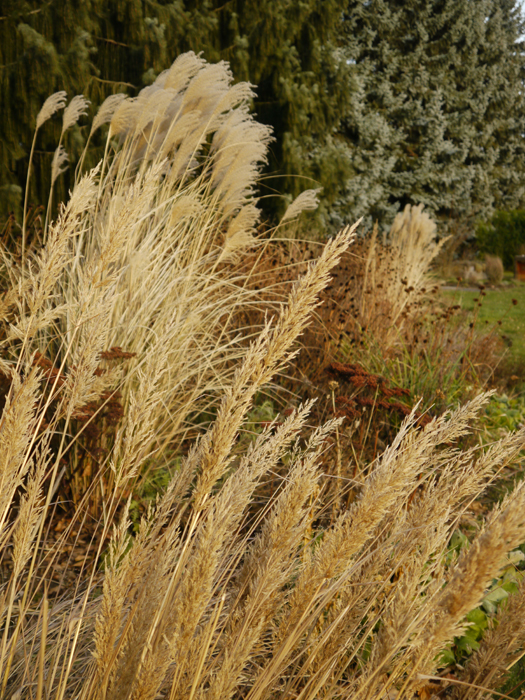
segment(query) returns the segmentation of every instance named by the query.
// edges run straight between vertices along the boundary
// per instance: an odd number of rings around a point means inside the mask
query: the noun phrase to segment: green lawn
[[[484,290],[485,296],[481,295],[479,291],[469,291],[460,288],[456,291],[442,291],[443,296],[449,299],[454,299],[454,303],[460,304],[464,310],[475,313],[477,308],[477,327],[484,325],[487,330],[493,327],[497,328],[499,333],[509,345],[509,358],[517,364],[525,364],[525,283],[516,283],[502,288],[492,289],[488,287]],[[481,306],[476,305],[481,302]]]

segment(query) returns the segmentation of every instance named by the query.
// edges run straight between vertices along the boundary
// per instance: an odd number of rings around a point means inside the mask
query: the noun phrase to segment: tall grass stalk
[[[23,270],[25,265],[26,245],[27,223],[27,209],[29,193],[29,187],[33,157],[36,143],[37,135],[41,126],[59,110],[64,108],[66,104],[66,93],[62,90],[50,96],[45,102],[37,116],[36,125],[31,147],[26,180],[22,221],[22,237],[21,248],[22,268]]]

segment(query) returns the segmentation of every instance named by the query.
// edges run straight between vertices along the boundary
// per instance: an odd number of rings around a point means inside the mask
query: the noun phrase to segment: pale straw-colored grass
[[[448,556],[449,539],[472,504],[524,448],[525,430],[506,436],[489,447],[461,447],[489,397],[485,395],[420,427],[414,409],[391,444],[370,467],[352,503],[341,502],[330,523],[321,494],[325,479],[320,467],[339,419],[306,431],[312,402],[268,426],[239,454],[237,439],[257,393],[295,358],[300,337],[336,264],[355,239],[351,226],[325,245],[274,316],[243,346],[228,332],[227,321],[245,301],[243,280],[229,273],[228,256],[248,245],[256,219],[254,180],[270,135],[246,111],[250,86],[233,86],[227,65],[212,66],[188,53],[134,101],[120,98],[101,108],[100,124],[111,123],[105,161],[78,181],[69,201],[49,228],[46,246],[20,262],[3,255],[7,294],[3,297],[2,372],[10,383],[0,422],[0,541],[2,549],[0,596],[0,697],[99,700],[257,700],[372,699],[415,698],[423,685],[438,672],[438,655],[465,626],[465,614],[480,603],[491,581],[506,563],[505,554],[525,540],[525,488],[522,481],[493,511],[458,559]],[[52,542],[48,535],[60,479],[69,479],[75,445],[74,420],[97,396],[121,386],[125,412],[109,442],[102,470],[92,475],[91,488],[104,491],[93,564],[79,568],[73,584],[58,596],[50,592],[53,567],[65,559],[68,532]],[[507,669],[524,653],[523,587],[499,612],[479,651],[451,680],[465,699],[501,686]],[[130,528],[131,485],[144,468],[165,465],[166,453],[192,412],[202,409],[201,394],[221,393],[212,423],[187,452],[156,501]],[[100,366],[102,354],[116,344],[137,354],[127,367]],[[86,494],[68,514],[79,528],[88,515]],[[261,504],[261,484],[268,474],[279,480],[278,488]],[[228,230],[243,236],[228,247]]]
[[[66,374],[68,418],[111,386],[120,390],[126,407],[144,390],[140,381],[150,354],[162,353],[166,362],[157,366],[160,397],[155,404],[156,416],[150,413],[151,429],[143,435],[142,453],[146,455],[177,446],[192,426],[191,415],[213,407],[231,381],[235,364],[245,353],[245,337],[257,329],[240,329],[232,322],[240,308],[255,301],[258,295],[244,287],[248,271],[241,273],[231,264],[248,248],[256,245],[255,230],[260,216],[254,186],[271,137],[269,128],[256,122],[247,109],[253,90],[247,83],[234,84],[227,64],[210,65],[193,53],[184,54],[150,86],[133,99],[113,95],[99,108],[91,132],[110,122],[104,161],[88,180],[97,183],[90,200],[75,216],[60,214],[57,223],[46,227],[50,245],[29,262],[26,275],[18,274],[15,262],[7,263],[15,283],[22,284],[38,275],[45,278],[43,255],[52,255],[61,272],[51,271],[41,292],[33,281],[12,333],[25,334],[25,324],[32,323],[31,335],[38,333],[38,350],[45,356],[53,355]],[[101,352],[115,346],[137,355],[117,382],[106,366],[104,376],[94,376]],[[84,113],[88,102],[79,95],[65,109],[62,134]],[[60,142],[53,163],[53,181],[59,176],[67,156]],[[80,178],[72,194],[77,199],[88,184]],[[52,105],[54,111],[64,105],[62,92]],[[47,307],[36,313],[36,303]]]
[[[362,248],[360,264],[359,287],[356,292],[358,311],[357,319],[361,327],[366,329],[384,349],[392,348],[398,343],[403,327],[417,309],[417,304],[428,292],[433,283],[429,271],[430,265],[439,253],[447,238],[437,239],[436,223],[423,211],[423,205],[413,206],[407,205],[402,213],[396,216],[389,232],[381,238],[376,227],[365,240]]]

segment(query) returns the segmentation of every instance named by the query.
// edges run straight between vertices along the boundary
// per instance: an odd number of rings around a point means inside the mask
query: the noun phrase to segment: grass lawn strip
[[[443,296],[448,299],[452,299],[466,311],[474,313],[479,330],[488,330],[493,327],[499,328],[499,334],[509,347],[509,355],[511,360],[518,365],[525,363],[525,284],[518,283],[508,288],[484,288],[485,296],[481,295],[480,291],[467,290],[459,288],[455,291],[442,291]]]

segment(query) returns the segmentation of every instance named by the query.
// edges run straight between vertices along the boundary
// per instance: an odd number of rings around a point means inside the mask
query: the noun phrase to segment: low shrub
[[[478,248],[481,252],[501,257],[506,270],[514,270],[514,260],[515,256],[524,252],[525,248],[525,210],[514,210],[512,211],[497,211],[490,221],[481,223],[477,226],[476,237]]]
[[[504,274],[504,268],[502,260],[499,256],[491,255],[487,255],[485,258],[485,272],[487,280],[492,284],[499,284],[502,282]]]

